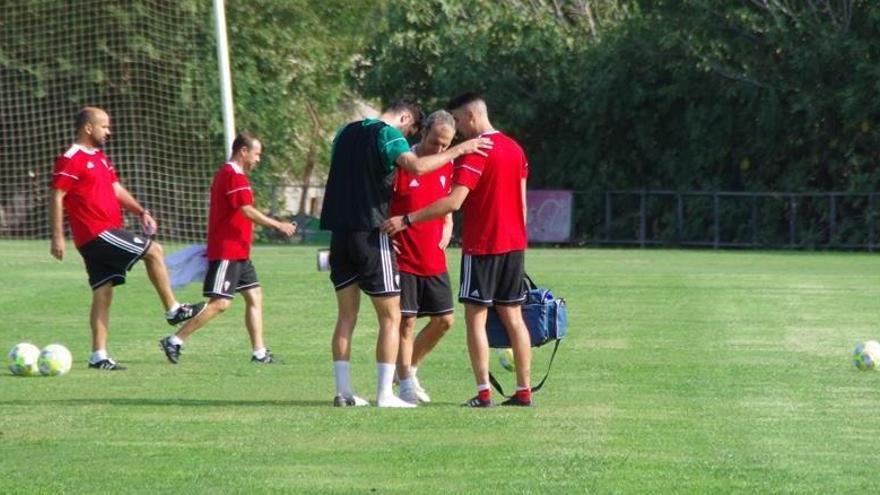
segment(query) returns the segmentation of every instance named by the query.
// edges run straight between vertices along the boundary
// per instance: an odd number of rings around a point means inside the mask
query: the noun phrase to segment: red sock
[[[479,400],[484,402],[492,400],[491,399],[491,389],[487,389],[483,390],[478,390],[478,396]]]
[[[531,403],[531,388],[516,390],[516,397],[522,402],[527,403]]]

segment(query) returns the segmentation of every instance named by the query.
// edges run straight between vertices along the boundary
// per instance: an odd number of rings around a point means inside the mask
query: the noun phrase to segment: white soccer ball
[[[863,371],[874,370],[880,367],[880,343],[874,340],[869,340],[857,345],[853,351],[852,356],[852,360],[855,367]]]
[[[499,364],[506,370],[512,372],[516,369],[514,356],[511,348],[500,348],[495,350],[498,357]]]
[[[14,375],[25,376],[29,376],[38,374],[38,360],[40,353],[39,348],[34,345],[27,342],[22,342],[13,347],[8,354],[9,369]]]
[[[40,354],[38,360],[38,365],[39,371],[42,375],[51,376],[57,376],[66,374],[70,371],[72,364],[72,355],[66,347],[60,344],[52,344],[45,347]]]

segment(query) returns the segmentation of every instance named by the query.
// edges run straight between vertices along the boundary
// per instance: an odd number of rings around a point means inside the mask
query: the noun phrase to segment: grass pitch
[[[79,255],[71,249],[61,265],[49,258],[47,242],[0,242],[1,305],[0,346],[4,351],[20,341],[67,344],[74,356],[74,368],[67,377],[23,378],[0,372],[0,493],[482,493],[833,493],[873,491],[880,480],[875,434],[880,430],[880,373],[854,371],[847,356],[857,341],[880,337],[880,259],[877,255],[627,250],[529,250],[526,263],[534,280],[568,299],[571,326],[545,390],[537,393],[535,409],[468,410],[457,406],[474,392],[464,341],[463,312],[458,306],[456,325],[420,369],[420,378],[436,402],[416,410],[334,409],[329,341],[335,319],[335,303],[326,273],[315,272],[315,248],[256,247],[253,258],[264,288],[266,341],[282,362],[271,367],[250,364],[241,300],[190,340],[178,366],[168,364],[156,341],[170,331],[141,264],[115,293],[109,351],[130,370],[116,373],[87,370],[89,292]],[[356,391],[372,399],[375,393],[374,347],[377,324],[365,298],[351,356]],[[536,351],[534,373],[543,372],[550,349]],[[449,255],[453,284],[457,286],[459,252]],[[191,286],[180,294],[182,300],[199,299],[200,287]],[[513,375],[499,370],[510,385]]]

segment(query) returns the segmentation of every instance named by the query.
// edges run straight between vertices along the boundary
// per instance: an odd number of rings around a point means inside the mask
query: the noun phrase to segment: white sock
[[[393,378],[396,367],[396,363],[377,363],[377,399],[381,397],[385,397],[393,395],[392,389],[393,385]]]
[[[174,345],[182,346],[184,342],[180,338],[175,335],[177,334],[170,334],[168,338],[170,343]]]
[[[333,363],[335,383],[336,385],[336,393],[347,397],[353,395],[351,388],[350,369],[350,365],[349,361],[334,361]]]
[[[477,390],[479,391],[490,390],[491,388],[490,384],[480,384],[477,386]]]
[[[94,350],[90,357],[89,362],[93,364],[108,359],[107,351],[104,349]]]
[[[411,366],[410,369],[410,378],[415,378],[417,374],[418,368],[419,367]]]
[[[180,307],[181,305],[177,302],[176,301],[168,311],[166,311],[166,318],[170,318],[174,317],[177,311]]]
[[[253,351],[252,355],[256,358],[258,359],[262,359],[266,356],[267,350],[265,347],[262,347],[258,349]]]
[[[406,392],[411,392],[414,388],[414,382],[413,378],[408,378],[400,380],[400,393],[403,394]]]

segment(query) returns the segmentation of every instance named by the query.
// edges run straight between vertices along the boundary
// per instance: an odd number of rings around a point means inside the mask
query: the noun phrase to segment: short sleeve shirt
[[[410,147],[407,140],[401,132],[396,128],[390,125],[382,128],[379,133],[378,138],[378,144],[379,150],[383,163],[389,172],[393,171],[396,165],[396,161],[401,154],[410,151]]]
[[[91,149],[75,143],[64,154],[57,157],[55,162],[52,179],[52,188],[66,192],[63,201],[63,205],[68,217],[75,244],[78,248],[94,239],[101,233],[107,230],[121,228],[123,224],[121,206],[116,196],[113,184],[119,181],[114,168],[108,157],[99,149]]]
[[[492,131],[481,136],[493,140],[493,148],[484,156],[475,153],[462,156],[455,161],[453,183],[467,187],[470,191],[463,204],[462,247],[464,254],[475,255],[501,254],[526,248],[527,240],[522,193],[522,181],[528,177],[528,164],[523,150],[515,140],[498,131]]]
[[[240,166],[230,161],[221,166],[216,173],[212,182],[209,215],[207,258],[211,260],[245,260],[249,258],[253,237],[253,222],[241,212],[241,206],[254,204],[253,193],[247,176]]]
[[[394,236],[399,248],[397,259],[400,271],[421,276],[435,276],[447,272],[445,251],[439,247],[443,231],[444,217],[428,221],[416,223]],[[453,164],[449,163],[436,170],[419,176],[403,169],[397,169],[394,188],[390,205],[390,215],[401,215],[413,212],[422,208],[449,194],[451,189]]]

